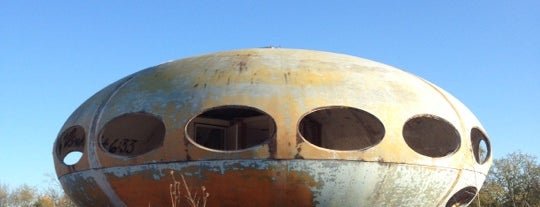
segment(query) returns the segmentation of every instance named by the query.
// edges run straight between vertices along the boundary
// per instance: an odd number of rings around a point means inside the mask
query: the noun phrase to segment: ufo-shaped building
[[[169,62],[137,72],[109,85],[84,102],[65,122],[54,144],[53,154],[57,175],[66,193],[80,206],[192,206],[189,197],[206,206],[460,206],[470,203],[481,187],[491,164],[491,148],[486,132],[475,116],[457,99],[428,81],[398,69],[376,62],[346,55],[316,51],[274,48],[260,48],[215,53]],[[67,163],[66,157],[79,152],[80,159]]]

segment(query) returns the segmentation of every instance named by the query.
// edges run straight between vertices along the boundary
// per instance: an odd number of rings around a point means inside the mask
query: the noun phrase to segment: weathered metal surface
[[[61,129],[53,150],[57,174],[66,192],[82,206],[171,206],[169,185],[173,182],[170,172],[185,176],[187,184],[195,191],[203,185],[210,194],[207,206],[440,206],[469,201],[473,197],[462,194],[462,189],[480,189],[491,163],[489,142],[480,123],[470,111],[456,99],[438,87],[413,75],[380,63],[344,55],[312,51],[268,48],[222,52],[170,62],[138,72],[110,85],[83,103],[69,118]],[[81,159],[73,165],[66,165],[63,158],[72,151],[82,151]],[[221,138],[217,143],[208,139]],[[479,149],[483,142],[487,149]],[[486,150],[486,155],[481,156],[482,150]]]
[[[123,167],[114,167],[97,170],[105,175],[110,184],[128,206],[136,206],[140,204],[150,204],[154,206],[166,206],[171,204],[168,198],[169,183],[173,182],[170,171],[183,174],[194,191],[201,186],[205,186],[211,193],[208,206],[241,206],[247,203],[252,206],[398,206],[404,205],[423,206],[432,206],[433,201],[442,200],[460,174],[459,169],[443,168],[435,168],[427,166],[373,162],[327,160],[221,160],[219,161],[200,161],[158,164],[151,164]],[[79,187],[93,185],[87,181],[93,179],[90,173],[84,171],[74,173],[61,177],[62,182],[70,189],[71,194],[84,197],[79,199],[92,200],[93,192]],[[464,171],[469,174],[475,173],[470,171]],[[147,186],[158,186],[152,188]]]

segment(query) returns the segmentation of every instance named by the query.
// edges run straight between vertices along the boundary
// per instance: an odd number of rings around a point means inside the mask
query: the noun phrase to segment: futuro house
[[[461,102],[434,84],[403,71],[380,63],[346,55],[317,51],[274,48],[258,48],[214,53],[165,63],[134,73],[106,87],[88,99],[65,122],[54,144],[53,154],[57,175],[66,193],[81,206],[191,206],[188,196],[207,206],[461,206],[469,204],[482,186],[492,161],[490,143],[487,134],[478,120]],[[80,153],[80,159],[68,163],[66,158]]]

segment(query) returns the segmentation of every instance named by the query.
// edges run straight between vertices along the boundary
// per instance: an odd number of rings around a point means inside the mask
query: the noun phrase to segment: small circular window
[[[464,207],[468,205],[474,198],[476,196],[477,190],[475,187],[470,186],[465,188],[464,188],[454,194],[445,205],[447,207]]]
[[[204,147],[216,150],[232,151],[245,149],[262,144],[275,135],[275,123],[272,117],[260,110],[251,107],[241,106],[223,106],[208,110],[190,120],[186,128],[189,138],[198,144]]]
[[[474,154],[476,162],[480,164],[484,164],[488,159],[491,153],[490,145],[489,141],[487,137],[482,131],[477,128],[473,128],[471,131],[471,140]]]
[[[452,153],[458,150],[460,146],[460,137],[458,132],[451,123],[439,117],[431,115],[421,115],[423,116],[418,116],[411,119],[406,122],[403,129],[403,136],[408,146],[418,153],[430,157],[443,157]]]
[[[302,118],[299,124],[299,132],[302,137],[310,143],[320,147],[335,150],[359,150],[371,147],[377,144],[383,139],[385,132],[382,122],[375,116],[365,111],[359,109],[348,107],[335,106],[333,107],[328,107],[315,110],[309,113]]]
[[[144,113],[130,113],[115,118],[106,124],[101,131],[99,139],[102,149],[109,153],[118,155],[131,157],[143,154],[162,146],[165,133],[165,127],[161,119],[153,115]]]
[[[63,131],[57,140],[56,145],[56,154],[60,161],[66,165],[72,165],[77,164],[81,157],[82,157],[85,144],[85,131],[83,127],[76,125],[78,126],[73,126]]]

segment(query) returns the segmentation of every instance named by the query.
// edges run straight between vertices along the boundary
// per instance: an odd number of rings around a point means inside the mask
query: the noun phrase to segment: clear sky
[[[397,67],[429,80],[457,97],[479,118],[490,137],[495,159],[518,150],[540,157],[540,15],[540,0],[526,1],[466,1],[202,1],[3,1],[0,6],[0,183],[16,186],[21,184],[44,185],[45,174],[54,174],[52,146],[60,128],[71,113],[89,97],[112,82],[137,71],[166,61],[225,50],[270,46],[319,50],[352,55],[373,60]]]

